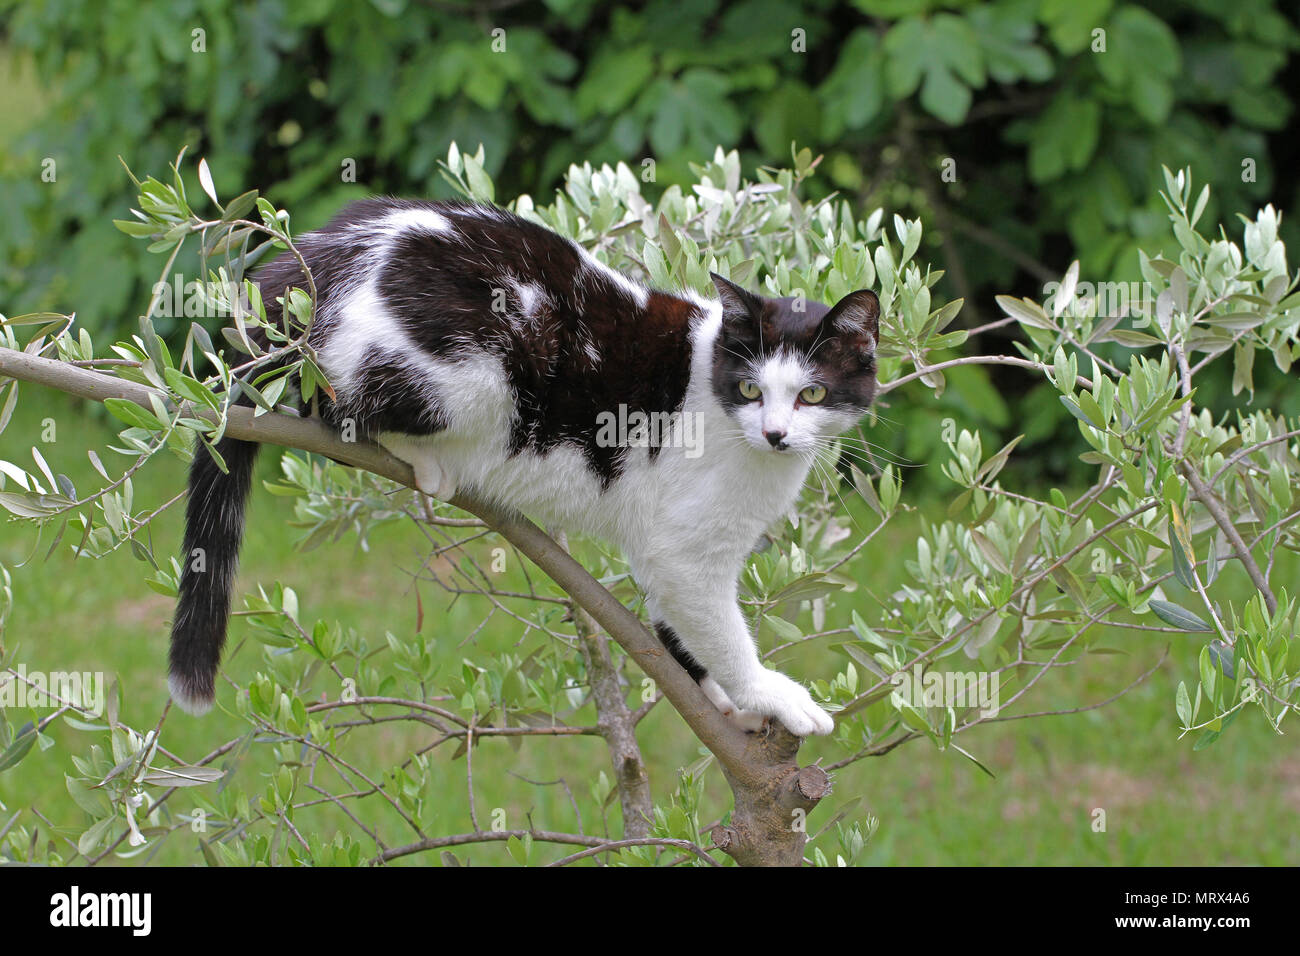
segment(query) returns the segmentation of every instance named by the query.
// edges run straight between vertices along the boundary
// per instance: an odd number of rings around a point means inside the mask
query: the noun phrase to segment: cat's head
[[[811,452],[818,444],[852,427],[868,409],[875,395],[879,302],[873,291],[859,290],[847,294],[834,307],[792,298],[773,299],[752,294],[716,274],[712,277],[721,299],[722,327],[714,346],[713,387],[716,397],[735,419],[747,443],[769,453]]]

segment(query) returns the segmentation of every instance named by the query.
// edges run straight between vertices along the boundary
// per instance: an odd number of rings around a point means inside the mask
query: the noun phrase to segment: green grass
[[[1294,864],[1300,861],[1300,839],[1293,821],[1300,806],[1300,754],[1251,711],[1215,745],[1198,753],[1178,738],[1172,696],[1179,679],[1194,680],[1197,641],[1176,640],[1170,658],[1150,680],[1105,709],[1076,715],[982,725],[960,740],[997,775],[991,780],[963,758],[917,741],[837,773],[834,793],[808,821],[813,831],[851,798],[882,821],[864,859],[867,864]],[[3,639],[10,659],[31,669],[104,671],[118,676],[124,690],[123,721],[140,729],[153,726],[166,700],[164,673],[170,600],[143,585],[145,566],[124,551],[100,561],[73,559],[66,541],[47,562],[31,528],[6,522],[0,534],[0,558],[12,571],[15,602]],[[424,557],[415,529],[393,524],[377,531],[366,554],[350,538],[305,554],[294,549],[290,502],[259,490],[253,499],[240,580],[242,590],[279,580],[297,590],[305,618],[340,619],[380,646],[386,631],[408,636],[415,626],[416,605],[408,570]],[[563,786],[526,783],[563,780],[584,805],[590,781],[609,761],[599,738],[484,742],[474,753],[475,802],[482,825],[500,807],[508,825],[572,830],[578,825]],[[115,471],[126,460],[103,452],[115,430],[63,397],[24,386],[21,408],[0,442],[0,457],[25,462],[36,443],[53,466],[87,487],[93,479],[84,448],[95,447]],[[66,794],[63,778],[87,737],[60,724],[52,733],[58,745],[0,774],[4,818],[33,807],[74,840],[86,818]],[[1106,643],[1127,653],[1095,657],[1056,676],[1029,709],[1066,709],[1105,699],[1153,664],[1166,636],[1114,631]],[[502,622],[461,646],[485,608],[478,598],[452,602],[425,585],[422,595],[444,669],[514,646],[523,627]],[[666,802],[678,769],[699,759],[699,744],[666,704],[643,723],[640,738],[650,766],[656,800]],[[164,745],[183,759],[195,760],[240,732],[243,721],[219,710],[199,721],[173,711],[164,729]],[[465,762],[436,751],[435,791],[425,797],[438,813],[430,834],[469,830]],[[428,742],[427,735],[391,724],[358,732],[345,748],[350,758],[377,768]],[[911,551],[916,518],[879,539],[870,588],[884,595],[904,579],[901,557]],[[135,481],[139,508],[165,501],[183,486],[183,465],[172,457],[159,457]],[[265,666],[262,647],[247,639],[247,623],[234,623],[227,671],[242,681]],[[802,653],[788,670],[801,677],[830,677],[842,663],[831,654]],[[299,829],[328,834],[351,823],[327,806],[299,813]],[[178,506],[158,518],[153,531],[158,555],[172,554],[181,535]],[[370,824],[382,820],[391,841],[409,840],[377,798],[367,798],[355,810]],[[196,843],[183,833],[165,843],[157,862],[200,863]],[[246,763],[233,787],[261,793],[270,761],[264,753]],[[728,794],[716,769],[709,769],[704,820],[726,812]],[[459,851],[479,863],[509,863],[503,846]],[[839,757],[832,744],[810,740],[802,759]],[[279,456],[272,451],[260,460],[260,478],[275,476]],[[57,441],[41,444],[42,419],[57,426]],[[1093,832],[1096,809],[1106,811],[1105,832]],[[234,692],[224,685],[219,703],[230,707]],[[601,822],[586,815],[586,832],[600,831]],[[410,863],[437,863],[434,855],[408,859]],[[23,826],[37,826],[36,817],[24,811]],[[186,809],[181,793],[171,809]],[[618,829],[616,804],[608,824]],[[834,840],[821,843],[833,858]]]

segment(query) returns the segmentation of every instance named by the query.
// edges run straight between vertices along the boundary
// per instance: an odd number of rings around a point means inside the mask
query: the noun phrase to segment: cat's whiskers
[[[878,407],[872,409],[872,415],[875,420],[896,427],[902,427],[902,421],[880,413]]]
[[[810,363],[818,348],[826,341],[830,341],[829,337],[825,337],[825,327],[819,327],[817,336],[807,353],[807,359]]]
[[[723,351],[746,363],[753,363],[757,358],[751,349],[745,356],[725,346],[721,346]]]
[[[908,467],[921,467],[902,455],[886,447],[859,436],[843,435],[826,441],[838,441],[847,446],[857,448],[864,451],[870,449],[893,463]]]
[[[838,440],[841,445],[841,454],[845,457],[867,461],[874,467],[878,459],[899,468],[910,468],[921,467],[907,459],[897,455],[888,449],[868,443],[863,445],[841,439],[823,439],[827,447],[833,442]]]
[[[813,467],[817,470],[824,490],[829,489],[839,501],[844,513],[859,532],[865,533],[865,531],[857,521],[839,490],[839,486],[843,479],[834,468],[832,463],[825,462],[815,455],[813,459]],[[835,478],[842,479],[837,482]]]

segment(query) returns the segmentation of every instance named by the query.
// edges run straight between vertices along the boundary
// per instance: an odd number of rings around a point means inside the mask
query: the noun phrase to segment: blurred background
[[[482,142],[499,199],[550,195],[570,163],[655,163],[649,195],[683,180],[719,146],[739,149],[745,169],[790,163],[792,142],[824,157],[807,192],[848,196],[863,215],[876,207],[925,220],[926,239],[917,257],[945,270],[942,293],[967,299],[957,327],[999,319],[994,294],[1042,296],[1075,258],[1089,281],[1139,280],[1138,249],[1154,254],[1170,246],[1161,167],[1187,167],[1214,192],[1204,218],[1239,238],[1238,217],[1270,202],[1287,214],[1300,208],[1300,140],[1290,132],[1300,85],[1300,14],[1292,0],[996,0],[980,3],[898,0],[839,2],[668,0],[646,3],[413,0],[175,0],[151,5],[120,0],[0,1],[0,312],[70,311],[101,340],[132,333],[161,263],[112,226],[135,198],[119,156],[138,174],[161,174],[183,146],[207,160],[224,195],[255,188],[293,212],[297,232],[322,224],[345,200],[377,193],[435,197],[451,195],[436,166],[452,140],[470,151]],[[872,862],[1295,862],[1300,761],[1255,727],[1209,758],[1174,740],[1171,684],[1162,679],[1101,712],[986,736],[991,759],[1010,778],[992,782],[918,746],[882,772],[862,767],[860,785],[885,817]],[[934,466],[942,417],[985,432],[985,448],[1026,433],[1007,483],[1078,481],[1080,439],[1065,410],[1012,370],[953,369],[943,398],[896,396],[876,440],[918,466],[905,473],[916,521],[942,516],[947,483]],[[50,625],[29,638],[84,641],[87,660],[155,682],[170,601],[140,593],[136,569],[125,555],[100,567],[41,573],[18,589],[18,612]],[[364,559],[343,547],[315,554],[323,580],[295,582],[320,614],[409,628],[409,605],[379,549]],[[275,502],[256,499],[244,571],[250,581],[281,577],[295,559]],[[1293,379],[1260,362],[1253,402],[1296,415],[1300,403]],[[1092,841],[1079,815],[1090,800],[1124,808],[1130,828],[1120,840]],[[1139,662],[1118,660],[1065,684],[1087,700],[1116,689]],[[93,439],[113,433],[96,412],[51,396],[50,407]],[[9,800],[67,799],[56,773],[48,781],[0,782]],[[182,485],[174,462],[140,479],[139,497],[162,501]],[[41,419],[33,407],[11,425],[4,444],[31,444]],[[1232,407],[1227,369],[1197,397],[1214,410]],[[1008,351],[1001,328],[970,341],[969,351]],[[0,561],[23,561],[31,543],[0,542]],[[1282,239],[1300,249],[1295,219],[1283,215]]]

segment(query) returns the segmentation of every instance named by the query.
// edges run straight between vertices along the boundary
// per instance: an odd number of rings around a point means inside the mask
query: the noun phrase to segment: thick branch
[[[831,778],[825,770],[815,765],[794,769],[792,753],[790,769],[786,775],[772,779],[766,788],[733,787],[736,799],[730,825],[716,825],[711,832],[715,846],[730,855],[742,866],[799,866],[802,862],[807,816],[820,800],[831,792]]]

